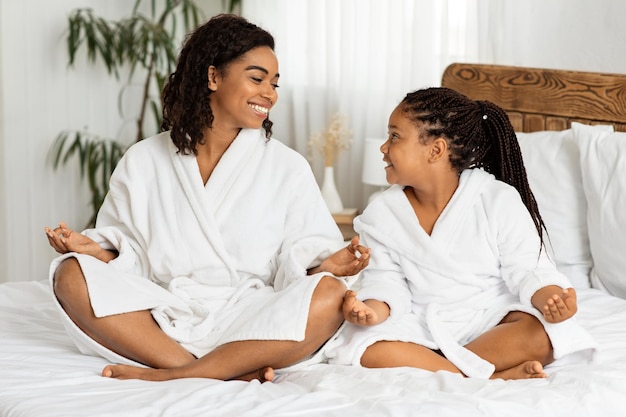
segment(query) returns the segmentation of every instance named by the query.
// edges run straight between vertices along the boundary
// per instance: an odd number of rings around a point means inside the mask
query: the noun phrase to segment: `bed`
[[[288,372],[278,372],[274,383],[190,379],[158,382],[112,380],[100,376],[105,359],[81,355],[66,336],[53,305],[51,291],[46,279],[0,284],[0,417],[93,416],[400,416],[626,416],[626,263],[626,218],[622,212],[626,199],[626,132],[626,75],[603,74],[485,65],[453,64],[445,71],[441,85],[456,89],[473,98],[493,100],[508,112],[517,131],[530,179],[548,228],[552,254],[558,267],[570,275],[579,295],[578,321],[597,339],[601,348],[594,363],[553,363],[546,368],[549,378],[511,381],[468,379],[446,372],[433,373],[407,368],[374,370],[320,364]]]

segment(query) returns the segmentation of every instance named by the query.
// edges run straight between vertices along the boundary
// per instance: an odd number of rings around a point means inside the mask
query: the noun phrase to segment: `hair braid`
[[[543,248],[543,232],[545,227],[534,196],[529,186],[521,152],[515,132],[505,111],[490,101],[475,101],[456,91],[448,88],[428,88],[407,94],[400,104],[406,115],[420,127],[420,140],[425,142],[432,138],[441,137],[447,140],[450,151],[450,163],[459,173],[468,168],[481,168],[492,174],[498,179],[514,187],[519,193],[535,224]]]
[[[498,106],[488,101],[477,101],[479,109],[484,109],[484,113],[481,117],[485,136],[491,141],[492,145],[484,158],[485,170],[495,175],[497,179],[504,181],[516,188],[533,219],[543,245],[543,232],[545,225],[540,214],[536,200],[529,185],[520,147],[515,132],[505,111]]]

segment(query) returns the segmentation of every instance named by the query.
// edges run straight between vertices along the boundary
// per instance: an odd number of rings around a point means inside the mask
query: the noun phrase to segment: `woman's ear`
[[[215,66],[211,65],[208,69],[208,89],[212,91],[216,91],[218,86],[217,80],[218,76],[217,69]]]
[[[429,159],[431,162],[435,162],[441,159],[443,156],[447,154],[448,149],[448,145],[446,140],[440,137],[434,139],[431,144]]]

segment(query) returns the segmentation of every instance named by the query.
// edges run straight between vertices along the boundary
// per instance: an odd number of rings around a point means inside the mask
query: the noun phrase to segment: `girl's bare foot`
[[[543,367],[541,363],[537,361],[527,361],[513,367],[502,371],[495,372],[490,379],[498,379],[511,380],[518,379],[541,378],[546,378],[547,374],[543,371]]]

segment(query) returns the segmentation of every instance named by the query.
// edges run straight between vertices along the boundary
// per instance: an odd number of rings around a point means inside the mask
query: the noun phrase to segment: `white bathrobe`
[[[463,171],[457,190],[435,224],[431,236],[424,232],[401,186],[393,186],[372,202],[354,223],[355,231],[361,235],[361,243],[373,249],[369,266],[363,273],[357,298],[382,300],[389,305],[392,314],[384,323],[370,327],[347,325],[327,352],[332,363],[359,365],[361,357],[367,347],[380,340],[397,340],[416,343],[432,349],[439,349],[467,376],[487,378],[495,371],[493,366],[462,346],[494,327],[510,311],[525,311],[541,319],[553,345],[555,358],[561,358],[577,351],[589,359],[596,347],[594,340],[576,322],[574,318],[558,324],[548,324],[531,304],[531,296],[539,289],[547,285],[556,285],[566,288],[571,287],[569,280],[558,272],[543,250],[539,253],[540,243],[534,223],[516,190],[480,169]]]
[[[58,263],[69,256],[76,256],[85,276],[94,313],[99,317],[148,309],[164,331],[196,356],[201,356],[225,343],[242,340],[303,340],[312,293],[323,274],[308,277],[306,271],[343,245],[342,237],[325,204],[309,165],[301,155],[274,139],[267,141],[261,130],[242,130],[223,156],[204,186],[195,156],[178,154],[167,131],[131,146],[111,177],[110,190],[98,215],[96,228],[83,232],[105,247],[119,251],[119,256],[107,264],[88,256],[71,253],[55,259],[50,268],[51,282]],[[114,362],[133,363],[98,344],[77,328],[59,305],[65,326],[83,353],[98,354]]]

